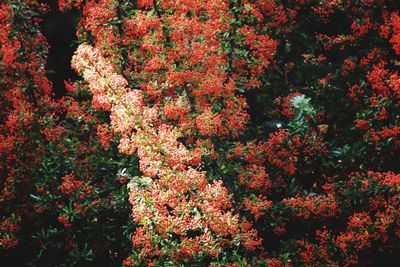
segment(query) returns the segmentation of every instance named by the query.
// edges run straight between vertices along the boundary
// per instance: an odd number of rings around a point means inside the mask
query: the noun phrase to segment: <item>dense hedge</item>
[[[0,260],[15,266],[368,266],[387,266],[399,256],[400,232],[400,67],[400,18],[398,1],[382,0],[175,0],[140,0],[134,1],[102,0],[58,0],[60,12],[74,7],[81,13],[77,33],[79,46],[70,64],[83,79],[65,82],[68,93],[60,99],[55,97],[45,69],[47,44],[38,24],[49,8],[35,0],[4,0],[0,6],[0,149],[2,163],[0,167]]]

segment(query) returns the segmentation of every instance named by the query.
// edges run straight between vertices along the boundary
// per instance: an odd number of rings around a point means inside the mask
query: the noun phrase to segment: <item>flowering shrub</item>
[[[399,256],[400,140],[400,85],[398,56],[400,52],[400,20],[397,0],[322,1],[240,0],[174,1],[58,0],[60,11],[76,8],[80,13],[77,35],[79,45],[70,64],[83,79],[65,82],[67,94],[56,100],[45,70],[47,43],[40,31],[40,19],[48,8],[36,0],[6,1],[0,5],[0,85],[0,149],[2,158],[0,188],[0,247],[5,260],[36,266],[251,266],[377,266],[384,261]]]

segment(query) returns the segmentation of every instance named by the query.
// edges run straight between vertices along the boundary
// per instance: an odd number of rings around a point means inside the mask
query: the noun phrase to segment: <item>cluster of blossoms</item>
[[[156,255],[163,259],[188,260],[205,253],[215,256],[233,239],[242,239],[243,245],[253,248],[258,241],[254,231],[240,226],[237,215],[232,214],[232,205],[229,199],[228,192],[219,180],[209,184],[206,173],[197,169],[199,164],[198,160],[193,160],[196,150],[188,148],[178,140],[182,135],[179,128],[162,122],[161,110],[158,105],[148,106],[144,103],[142,91],[126,88],[127,82],[123,77],[115,72],[115,68],[100,55],[100,51],[82,43],[72,61],[72,66],[82,73],[93,93],[98,98],[104,99],[101,107],[111,111],[111,124],[115,133],[122,135],[119,148],[122,153],[132,154],[137,150],[140,169],[144,176],[132,178],[130,185],[130,201],[133,207],[132,214],[133,220],[141,225],[136,231],[132,239],[137,255],[132,256],[126,262],[142,261],[146,259],[150,262],[157,262],[151,259]],[[169,250],[164,252],[159,247],[162,242]],[[176,235],[181,237],[180,245],[175,239]],[[197,232],[196,236],[192,236],[191,232]],[[152,222],[151,228],[148,222]]]
[[[400,53],[400,18],[397,1],[383,0],[334,1],[330,0],[177,0],[134,1],[110,0],[58,0],[60,10],[79,9],[80,19],[77,31],[79,45],[72,60],[72,66],[84,80],[66,82],[67,95],[58,100],[54,98],[44,67],[47,48],[38,23],[46,8],[34,0],[10,1],[0,4],[0,61],[1,84],[0,149],[2,158],[0,188],[0,247],[10,256],[26,248],[37,254],[26,260],[38,266],[51,256],[55,265],[98,266],[102,264],[132,266],[341,266],[374,265],[398,256],[400,235],[400,168],[400,79],[398,57]]]

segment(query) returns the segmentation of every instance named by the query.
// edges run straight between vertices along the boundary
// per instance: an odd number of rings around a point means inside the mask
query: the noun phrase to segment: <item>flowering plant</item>
[[[381,0],[334,1],[298,0],[292,1],[270,0],[147,0],[129,1],[107,0],[58,0],[61,12],[73,8],[79,10],[78,45],[70,65],[82,79],[64,82],[68,93],[59,99],[55,97],[45,71],[47,44],[40,30],[40,19],[48,8],[34,0],[8,0],[0,5],[0,83],[3,89],[0,94],[0,149],[2,158],[0,188],[0,246],[5,258],[36,266],[115,266],[346,266],[377,265],[399,256],[400,138],[400,90],[398,57],[400,53],[400,20],[397,1]]]

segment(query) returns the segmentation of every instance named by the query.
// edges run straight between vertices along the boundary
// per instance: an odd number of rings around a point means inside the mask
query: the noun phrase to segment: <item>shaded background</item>
[[[64,81],[69,79],[73,80],[79,78],[77,74],[71,68],[71,61],[73,54],[77,47],[76,29],[79,19],[79,12],[75,9],[62,12],[59,11],[57,0],[43,0],[39,2],[46,3],[50,8],[49,12],[43,17],[43,21],[41,22],[42,32],[46,38],[49,44],[49,50],[46,67],[47,71],[47,76],[52,82],[56,97],[59,98],[65,95],[66,91]]]

